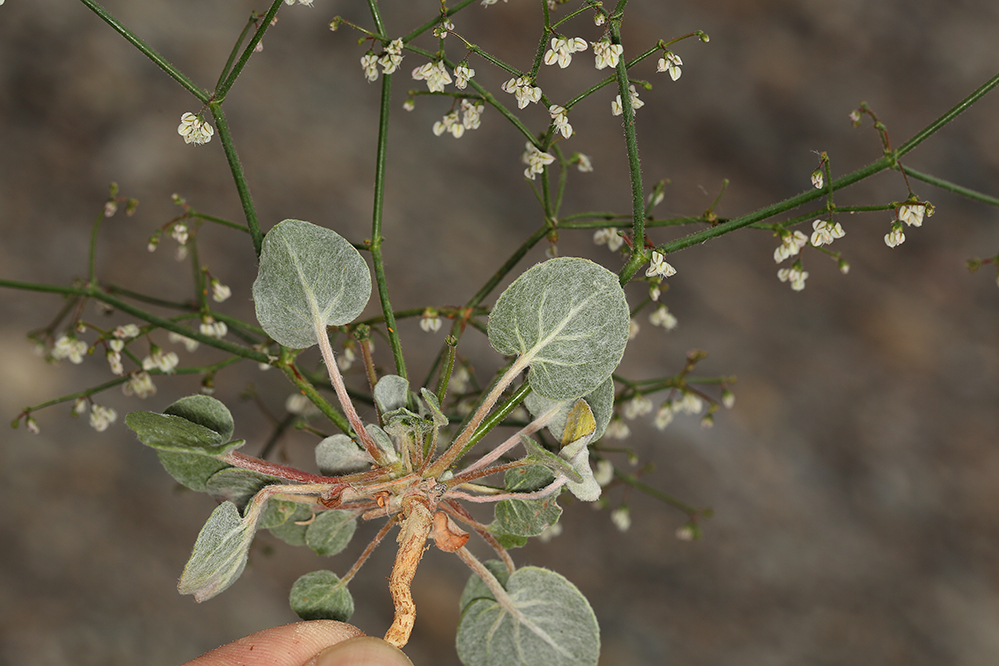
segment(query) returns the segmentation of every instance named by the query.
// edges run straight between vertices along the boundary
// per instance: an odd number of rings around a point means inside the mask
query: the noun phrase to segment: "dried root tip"
[[[394,620],[384,637],[385,641],[401,649],[407,643],[415,622],[416,607],[411,594],[410,586],[423,553],[425,544],[433,526],[433,519],[426,505],[418,501],[410,501],[404,510],[408,515],[402,522],[398,538],[399,548],[389,582],[389,588],[395,608]]]

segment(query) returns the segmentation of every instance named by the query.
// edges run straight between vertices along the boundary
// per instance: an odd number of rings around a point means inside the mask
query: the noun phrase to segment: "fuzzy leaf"
[[[320,556],[332,556],[342,551],[349,543],[354,533],[357,521],[351,511],[329,510],[317,514],[314,520],[307,527],[305,536],[307,545]]]
[[[627,341],[630,318],[628,306],[617,275],[586,259],[567,257],[548,260],[529,269],[510,285],[499,298],[489,319],[488,334],[491,345],[502,354],[519,356],[531,366],[528,380],[533,390],[550,399],[559,400],[575,399],[591,392],[607,379],[622,358]]]
[[[555,497],[551,496],[541,500],[523,500],[513,499],[500,501],[495,508],[495,521],[490,526],[490,531],[507,535],[531,537],[539,535],[549,527],[557,522],[562,512],[556,501]]]
[[[374,388],[374,397],[382,413],[390,412],[406,406],[409,390],[409,383],[407,379],[397,375],[384,375],[379,379]]]
[[[440,428],[448,425],[449,421],[442,411],[437,396],[425,388],[420,388],[421,395],[429,410],[435,427]]]
[[[336,232],[301,220],[284,220],[269,231],[263,241],[258,275],[253,285],[253,295],[258,321],[269,336],[286,347],[300,349],[317,344],[316,325],[333,326],[348,323],[359,315],[371,296],[371,279],[367,265],[356,249]]]
[[[573,584],[556,572],[534,567],[524,567],[514,572],[504,586],[513,602],[513,609],[507,609],[494,599],[480,598],[473,600],[464,608],[458,629],[457,648],[459,657],[466,666],[594,666],[598,663],[600,644],[597,620],[588,602]]]
[[[529,455],[529,459],[547,468],[555,475],[562,475],[575,482],[582,482],[583,478],[575,468],[573,464],[559,456],[552,453],[540,445],[531,438],[525,435],[521,435],[521,441],[527,450]]]
[[[193,549],[192,554],[184,569],[178,587],[180,594],[193,594],[198,603],[213,597],[235,582],[245,567],[249,547],[255,532],[255,518],[243,518],[234,504],[230,502],[224,502],[215,509],[199,534]]]
[[[163,413],[169,415],[181,417],[210,429],[219,434],[223,442],[230,441],[234,432],[234,420],[228,408],[221,402],[207,395],[197,394],[182,398],[166,408]]]
[[[354,607],[353,600],[346,586],[338,586],[340,579],[335,573],[325,570],[319,570],[301,576],[293,585],[290,595],[290,604],[294,612],[304,620],[328,619],[344,622],[348,621],[352,615]]]
[[[126,423],[138,436],[142,443],[159,450],[213,456],[219,456],[242,445],[244,440],[229,441],[234,431],[234,424],[231,414],[224,404],[208,396],[197,395],[183,398],[169,406],[162,414],[140,411],[127,414]]]
[[[301,504],[297,504],[295,512],[279,525],[273,527],[269,527],[270,533],[292,546],[300,546],[305,545],[308,525],[313,516],[313,512],[305,505]]]
[[[374,461],[368,453],[357,445],[350,437],[344,434],[335,434],[324,439],[317,444],[315,451],[317,465],[321,473],[325,475],[341,475],[367,470]]]
[[[582,480],[570,478],[565,485],[581,501],[596,501],[601,496],[601,488],[595,479],[589,461],[588,445],[595,432],[595,421],[587,403],[580,398],[569,413],[563,435],[563,448],[559,451],[559,456],[570,463]]]
[[[176,481],[193,490],[200,492],[205,492],[207,480],[218,471],[230,467],[230,465],[213,457],[197,454],[158,450],[157,454],[161,464],[164,468]]]
[[[597,440],[603,435],[613,415],[614,399],[614,383],[612,378],[608,377],[602,384],[583,398],[591,408],[595,422],[595,432],[592,440]],[[547,428],[558,441],[563,441],[563,432],[566,420],[575,403],[574,400],[557,401],[546,398],[533,391],[525,397],[524,404],[531,414],[536,417],[548,411],[555,406],[559,406],[559,411]]]
[[[459,608],[462,612],[469,604],[478,599],[495,600],[494,596],[487,586],[478,575],[473,574],[469,578],[461,595],[459,603]],[[488,560],[483,563],[486,568],[495,576],[502,586],[506,587],[510,573],[504,564],[499,560]]]

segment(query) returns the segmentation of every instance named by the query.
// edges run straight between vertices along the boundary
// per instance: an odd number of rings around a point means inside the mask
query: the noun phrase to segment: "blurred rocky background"
[[[675,373],[691,348],[709,352],[697,375],[738,375],[735,406],[704,431],[694,417],[680,417],[662,434],[645,418],[631,422],[630,446],[657,469],[644,480],[691,503],[716,509],[700,542],[676,540],[685,516],[641,494],[610,490],[610,507],[628,502],[634,523],[625,534],[587,506],[568,503],[561,537],[514,552],[516,562],[556,568],[579,586],[600,617],[605,665],[985,664],[999,653],[999,294],[991,266],[971,275],[963,261],[999,252],[999,211],[914,182],[915,192],[935,203],[938,213],[893,250],[884,245],[889,213],[840,217],[848,235],[834,244],[853,267],[846,277],[816,251],[806,252],[807,289],[797,294],[776,279],[772,235],[748,229],[669,257],[678,270],[663,298],[680,322],[670,334],[644,321],[620,371],[635,379]],[[623,29],[627,55],[700,28],[711,36],[709,45],[688,39],[673,47],[685,64],[675,84],[648,60],[632,76],[653,82],[637,121],[646,183],[671,178],[659,215],[701,214],[730,179],[716,213],[733,217],[806,190],[820,150],[828,151],[837,175],[880,157],[880,141],[871,126],[852,128],[846,114],[866,99],[899,145],[997,72],[999,5],[988,0],[702,0],[633,0]],[[10,429],[0,442],[0,662],[10,664],[175,664],[258,629],[294,620],[285,596],[296,577],[317,567],[345,571],[374,529],[365,525],[348,551],[327,562],[263,535],[240,582],[202,606],[175,593],[176,580],[213,502],[207,496],[180,491],[122,423],[98,435],[64,405],[37,412],[41,435]],[[174,262],[169,238],[150,256],[146,239],[177,212],[169,197],[178,192],[199,210],[239,221],[242,214],[218,139],[203,147],[185,146],[175,131],[182,112],[198,110],[196,102],[77,1],[9,0],[0,11],[0,277],[64,285],[85,274],[88,234],[112,180],[141,202],[136,216],[107,219],[97,247],[100,278],[174,299],[189,298],[189,269]],[[285,7],[225,105],[264,228],[291,216],[329,226],[355,241],[368,237],[379,88],[363,79],[356,33],[326,27],[335,14],[370,26],[362,1],[316,0],[314,7]],[[448,110],[445,99],[420,97],[412,114],[400,109],[419,58],[409,54],[395,80],[385,218],[388,277],[396,307],[461,303],[543,219],[521,176],[523,141],[492,109],[460,140],[432,135],[431,124]],[[107,1],[108,9],[203,87],[211,87],[254,3],[227,0]],[[55,295],[0,291],[0,411],[9,421],[24,407],[109,380],[103,359],[48,365],[32,354],[25,332],[48,325],[62,303]],[[571,175],[564,211],[628,210],[629,190],[620,121],[609,114],[612,92],[607,88],[571,111],[576,134],[562,148],[591,155],[596,171]],[[904,159],[907,165],[999,194],[999,93],[993,93]],[[416,664],[453,664],[457,600],[468,574],[454,557],[430,549],[414,581],[419,616],[409,652]],[[540,3],[516,0],[460,13],[457,31],[517,66],[528,67],[539,37]],[[259,408],[236,397],[252,382],[266,407],[279,415],[291,388],[281,376],[243,364],[218,375],[218,396],[233,405],[239,435],[258,448],[270,430]],[[244,237],[209,225],[201,235],[201,259],[235,294],[222,310],[253,319],[249,292],[256,261]],[[353,585],[357,625],[381,635],[392,617],[386,582],[394,548],[384,545]],[[544,68],[537,83],[558,102],[598,79],[588,50],[564,70]],[[839,204],[874,204],[906,198],[902,176],[888,172],[836,195]],[[143,403],[112,391],[97,398],[118,410],[159,409],[197,388],[192,378],[158,379],[159,394]],[[444,333],[424,334],[411,319],[401,325],[411,374],[420,379]],[[389,34],[402,35],[437,11],[437,2],[383,2]],[[564,232],[559,251],[595,258],[616,271],[620,259],[592,243],[588,232]],[[486,377],[498,360],[473,331],[461,347]],[[602,33],[585,14],[563,26],[564,34],[596,40]],[[473,57],[478,78],[494,87],[506,76]],[[283,454],[307,462],[308,439],[292,437]],[[548,124],[543,108],[523,112],[535,131]],[[677,232],[655,228],[650,237],[661,244]],[[521,268],[544,257],[538,247]],[[377,360],[392,363],[382,344]]]

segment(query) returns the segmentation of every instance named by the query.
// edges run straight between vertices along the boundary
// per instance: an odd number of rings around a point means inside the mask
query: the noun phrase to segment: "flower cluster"
[[[157,390],[150,376],[146,370],[133,372],[130,376],[128,382],[122,385],[122,391],[127,396],[135,396],[142,399],[155,395]]]
[[[809,274],[807,271],[803,271],[800,265],[797,263],[790,268],[786,268],[778,270],[778,277],[781,282],[790,282],[791,288],[795,291],[802,291],[805,287],[805,281]]]
[[[189,112],[182,114],[180,126],[178,126],[178,132],[184,139],[187,144],[203,145],[209,142],[214,133],[214,128],[198,116]]]
[[[475,70],[468,67],[467,62],[462,62],[457,65],[454,71],[456,88],[463,90],[467,87],[468,82],[475,74]]]
[[[549,112],[554,123],[556,130],[561,133],[564,138],[568,138],[572,135],[573,131],[568,119],[567,111],[564,107],[557,105],[550,105]]]
[[[624,238],[618,234],[617,230],[613,228],[604,228],[595,232],[593,236],[593,242],[597,245],[602,245],[606,244],[611,251],[616,251],[624,244]]]
[[[442,327],[442,320],[437,311],[432,308],[427,308],[421,316],[420,325],[421,329],[425,332],[436,332]]]
[[[223,302],[231,297],[231,288],[223,284],[216,278],[212,278],[210,281],[210,285],[212,290],[212,297],[215,302]]]
[[[442,61],[430,62],[416,68],[412,72],[412,78],[416,80],[424,80],[430,92],[443,92],[445,85],[449,84],[452,80]]]
[[[51,358],[58,360],[67,358],[74,364],[81,364],[83,360],[83,356],[87,353],[88,345],[75,337],[65,334],[56,340],[55,344],[51,353]]]
[[[150,351],[150,354],[143,359],[142,366],[145,371],[154,369],[158,369],[165,374],[170,374],[174,372],[179,362],[179,356],[174,352],[165,352],[160,348],[153,345]]]
[[[649,268],[646,271],[646,277],[652,277],[657,275],[668,278],[676,274],[676,269],[666,261],[664,255],[657,251],[653,250]]]
[[[98,432],[103,432],[112,424],[117,420],[117,412],[111,408],[102,406],[95,403],[91,406],[89,421],[92,428]]]
[[[921,203],[907,203],[898,207],[896,211],[897,219],[894,220],[890,232],[884,236],[885,244],[892,248],[902,244],[905,240],[904,228],[903,224],[910,226],[920,227],[925,217],[933,216],[933,206]]]
[[[659,59],[657,66],[657,72],[668,72],[672,80],[675,81],[679,79],[681,75],[681,71],[682,61],[678,55],[670,51],[666,51],[663,57]]]
[[[662,327],[668,331],[676,328],[678,321],[676,317],[670,313],[666,305],[658,305],[660,306],[649,315],[649,320],[653,325]]]
[[[519,109],[523,109],[531,103],[536,103],[541,100],[542,93],[541,89],[533,85],[533,82],[527,77],[519,77],[510,79],[501,85],[501,90],[510,94],[514,94],[517,100]]]
[[[650,414],[653,408],[653,404],[650,399],[642,395],[638,395],[624,404],[622,411],[625,418],[633,420],[639,416]]]
[[[813,231],[810,238],[811,244],[816,247],[832,243],[836,239],[842,238],[845,234],[839,222],[834,223],[832,221],[816,220],[813,223]]]
[[[385,53],[378,59],[378,63],[383,66],[383,74],[391,74],[395,72],[403,60],[402,49],[403,51],[403,42],[401,38],[391,41],[386,47]]]
[[[632,109],[636,110],[644,106],[644,102],[639,99],[637,91],[634,85],[630,85],[630,97]],[[622,115],[623,111],[622,100],[619,93],[611,104],[612,115],[617,116]]]
[[[463,98],[461,106],[462,116],[460,120],[458,110],[451,111],[433,125],[433,131],[435,135],[439,136],[446,132],[450,132],[455,138],[460,138],[466,129],[477,129],[480,125],[481,114],[484,106],[481,102],[477,103]]]
[[[684,414],[693,415],[700,414],[703,409],[703,399],[695,393],[685,390],[679,400],[668,400],[663,403],[657,411],[654,421],[655,427],[660,430],[664,430],[674,419],[677,414]]]
[[[573,38],[559,37],[553,37],[551,40],[551,47],[546,53],[544,57],[545,64],[552,65],[557,62],[560,68],[566,68],[571,63],[572,55],[577,52],[581,52],[586,50],[588,46],[586,40],[578,37]]]
[[[802,231],[796,231],[792,233],[784,229],[781,235],[782,243],[774,252],[774,262],[779,263],[792,256],[798,255],[800,251],[808,242],[808,238]]]
[[[613,44],[608,40],[605,39],[600,41],[592,43],[593,49],[595,56],[595,65],[596,69],[601,70],[607,67],[616,67],[623,52],[623,46],[619,44]]]
[[[209,315],[203,317],[199,329],[202,334],[211,337],[221,339],[227,334],[228,330],[227,325],[223,322],[217,321]]]
[[[541,151],[530,142],[527,142],[525,151],[522,156],[522,162],[528,166],[524,171],[524,176],[534,181],[535,175],[543,171],[545,166],[552,163],[555,159],[553,155]]]

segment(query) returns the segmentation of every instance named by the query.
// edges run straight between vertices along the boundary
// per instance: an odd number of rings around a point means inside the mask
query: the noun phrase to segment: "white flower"
[[[558,536],[563,532],[563,526],[559,523],[549,525],[537,538],[543,543],[547,543]],[[483,0],[483,4],[486,4],[486,0]],[[491,0],[490,4],[495,1],[496,0]]]
[[[901,244],[905,241],[905,236],[903,232],[903,225],[899,222],[895,222],[892,227],[890,232],[885,235],[884,239],[889,248],[893,248]]]
[[[692,414],[699,414],[703,408],[703,401],[699,396],[692,392],[684,392],[679,402],[674,404],[674,410],[679,413]]]
[[[673,421],[675,413],[672,402],[667,401],[663,403],[657,411],[654,421],[654,425],[658,430],[662,431]]]
[[[456,88],[463,90],[467,87],[468,82],[475,74],[475,70],[468,67],[467,63],[463,62],[458,64],[455,68],[454,72],[455,78],[455,84]]]
[[[217,321],[212,316],[204,316],[199,327],[200,332],[204,335],[220,339],[226,335],[228,330],[225,322]]]
[[[607,67],[616,67],[623,52],[623,46],[619,44],[611,44],[607,39],[592,43],[593,49],[595,56],[595,65],[596,69],[601,70]]]
[[[555,258],[559,256],[557,244],[551,242],[548,247],[545,251],[545,256],[550,259]]]
[[[580,172],[592,172],[593,168],[591,158],[586,155],[579,153],[577,159],[577,167]]]
[[[682,61],[678,55],[670,51],[666,51],[663,57],[657,62],[657,71],[662,72],[667,71],[673,81],[679,80],[681,72]]]
[[[87,403],[86,399],[81,397],[76,400],[72,409],[72,416],[77,417],[83,414],[87,411]]]
[[[318,409],[303,393],[293,393],[286,398],[285,408],[289,413],[303,416],[307,416],[318,413]]]
[[[558,105],[550,105],[549,111],[557,131],[561,133],[564,138],[570,138],[573,132],[568,120],[567,110],[563,107]]]
[[[170,342],[175,344],[180,343],[184,344],[185,347],[188,352],[194,352],[200,344],[198,341],[173,332],[168,332],[168,339]]]
[[[822,189],[824,182],[822,169],[816,169],[811,175],[811,182],[813,186],[817,189]]]
[[[64,334],[56,341],[51,354],[54,359],[59,360],[67,358],[74,364],[81,364],[83,360],[83,356],[87,353],[88,345],[74,337],[70,337]]]
[[[120,353],[111,349],[109,349],[106,354],[107,359],[112,373],[116,375],[123,375],[123,366]]]
[[[640,330],[640,325],[632,318],[629,323],[628,340],[633,340],[638,334]]]
[[[649,296],[652,301],[658,301],[660,297],[661,293],[661,289],[659,283],[651,282],[649,286]]]
[[[605,438],[623,440],[630,436],[630,428],[619,418],[614,418],[608,425],[604,434]]]
[[[435,122],[433,129],[434,134],[439,136],[445,132],[450,132],[455,138],[459,138],[463,135],[465,128],[463,124],[459,121],[458,112],[455,110],[447,114],[439,121]]]
[[[466,98],[462,100],[461,104],[462,114],[462,124],[466,130],[479,129],[481,116],[484,106],[483,102],[474,102]]]
[[[631,524],[630,512],[627,505],[623,505],[613,510],[610,516],[612,522],[620,532],[625,532],[630,528]]]
[[[197,145],[201,145],[210,141],[214,133],[214,129],[211,125],[192,113],[187,112],[182,115],[180,124],[178,127],[178,132],[184,139],[187,144],[193,143]]]
[[[560,68],[565,68],[570,64],[573,53],[585,51],[588,45],[585,39],[579,38],[553,37],[551,40],[551,47],[546,53],[544,57],[545,64],[552,65],[557,62]]]
[[[442,322],[441,318],[436,312],[429,309],[423,313],[420,322],[420,327],[425,332],[436,332],[441,328]]]
[[[441,24],[435,27],[432,32],[434,36],[442,39],[446,37],[449,32],[454,30],[454,24],[450,19],[444,18]]]
[[[128,382],[122,385],[122,391],[127,396],[134,395],[142,399],[156,395],[157,389],[147,371],[138,371],[131,374]]]
[[[807,271],[802,271],[799,266],[794,266],[789,269],[785,268],[778,271],[778,277],[781,282],[790,282],[791,288],[795,291],[802,291],[805,287],[805,280],[809,274]]]
[[[639,416],[647,414],[651,412],[653,407],[651,400],[644,396],[639,395],[624,404],[622,411],[624,416],[628,419],[632,420]]]
[[[25,420],[26,427],[29,432],[36,435],[40,433],[40,429],[38,425],[36,420],[32,417],[28,416]],[[0,5],[3,5],[3,0],[0,0]]]
[[[593,241],[596,245],[601,245],[606,244],[611,251],[617,251],[623,245],[624,241],[623,237],[618,234],[616,229],[612,228],[605,228],[594,232]]]
[[[131,339],[137,337],[140,333],[139,327],[135,324],[129,324],[122,326],[118,326],[113,332],[114,337],[121,340]]]
[[[924,205],[920,204],[904,204],[898,208],[897,213],[898,220],[899,220],[910,226],[921,227],[926,209]]]
[[[356,358],[356,356],[352,346],[345,346],[341,355],[337,359],[337,365],[341,371],[346,372],[352,365]]]
[[[781,238],[783,244],[777,248],[774,253],[774,259],[776,263],[780,263],[791,256],[797,255],[802,247],[808,243],[808,238],[802,231],[796,231],[792,233],[783,230]]]
[[[845,275],[849,273],[850,267],[849,263],[840,258],[838,266],[841,273]]]
[[[726,388],[722,392],[722,403],[725,408],[730,409],[734,406],[735,402],[735,397],[734,393],[730,390]]]
[[[526,77],[521,77],[510,79],[500,86],[502,90],[510,94],[514,94],[517,100],[519,109],[524,109],[529,103],[536,103],[542,98],[542,92],[540,88],[532,85],[532,81]]]
[[[676,269],[667,262],[662,254],[655,250],[653,250],[649,268],[646,271],[646,277],[651,277],[658,275],[667,278],[676,274]]]
[[[210,282],[212,290],[212,296],[214,301],[221,303],[231,297],[231,289],[227,286],[223,284],[217,279],[212,279]]]
[[[461,366],[452,373],[449,383],[449,389],[457,393],[464,393],[467,389],[471,376],[466,366]]]
[[[594,24],[599,27],[604,25],[606,21],[606,15],[599,12],[594,15]]]
[[[117,420],[117,412],[111,408],[102,406],[94,403],[91,408],[89,420],[90,424],[96,431],[101,432],[105,431],[109,426]]]
[[[382,66],[384,74],[392,74],[397,70],[403,59],[402,54],[395,54],[387,53],[378,58],[378,63]]]
[[[861,115],[859,110],[854,110],[850,112],[849,117],[852,123],[856,124],[860,124]]]
[[[312,6],[314,0],[297,0],[299,4],[303,5]],[[294,4],[296,0],[284,0],[286,5],[290,5]]]
[[[171,236],[181,245],[185,245],[189,237],[188,228],[185,223],[177,223],[172,227]]]
[[[392,40],[385,48],[387,54],[394,55],[401,55],[403,50],[403,40],[400,38]]]
[[[415,100],[411,97],[405,100],[402,106],[404,110],[409,111],[413,111],[415,108]]]
[[[360,61],[365,77],[369,83],[377,80],[379,74],[377,66],[378,64],[378,57],[370,51],[362,57]]]
[[[614,479],[614,466],[608,459],[603,459],[597,462],[594,472],[594,480],[602,487],[606,486]]]
[[[677,318],[671,313],[670,313],[666,305],[660,305],[657,309],[652,312],[649,317],[649,321],[654,325],[662,327],[668,331],[675,329],[678,323]]]
[[[637,91],[634,85],[630,85],[630,98],[633,111],[635,111],[645,105],[639,98]],[[621,96],[617,95],[615,100],[611,102],[612,115],[617,116],[622,115],[623,111]]]
[[[166,374],[172,374],[179,363],[179,356],[174,352],[164,353],[162,349],[154,346],[151,351],[151,354],[144,358],[142,364],[143,370],[147,371],[156,368]]]
[[[841,238],[846,234],[838,222],[834,224],[830,221],[818,220],[813,221],[813,232],[811,235],[810,241],[813,246],[818,247],[826,244],[830,244],[836,239]]]
[[[426,80],[429,92],[443,92],[445,84],[451,83],[451,78],[442,61],[430,62],[412,71],[412,78],[416,80]]]
[[[555,158],[551,155],[538,149],[531,143],[527,142],[525,151],[522,155],[522,162],[528,165],[524,172],[524,177],[534,180],[536,174],[542,173],[545,166],[552,163]]]
[[[677,529],[675,534],[677,539],[681,541],[693,541],[695,534],[694,529],[689,525],[684,525]]]

